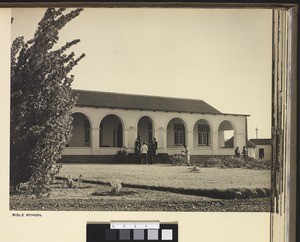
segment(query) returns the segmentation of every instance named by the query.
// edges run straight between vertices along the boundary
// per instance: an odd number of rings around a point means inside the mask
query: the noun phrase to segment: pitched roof
[[[271,139],[265,138],[263,139],[250,139],[250,141],[257,145],[271,145],[272,143]]]
[[[226,146],[229,147],[233,147],[234,145],[234,137],[232,137],[226,141]],[[255,148],[256,146],[254,143],[248,140],[247,141],[247,148]]]
[[[197,113],[214,114],[222,114],[222,113],[202,100],[175,98],[155,96],[141,95],[126,94],[106,92],[93,91],[79,90],[74,90],[74,93],[79,96],[76,106],[100,107],[107,108],[133,109],[138,110],[143,110],[164,111]]]

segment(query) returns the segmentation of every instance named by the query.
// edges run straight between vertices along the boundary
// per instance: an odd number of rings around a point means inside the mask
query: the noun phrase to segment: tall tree
[[[58,171],[56,162],[61,156],[63,149],[70,139],[71,133],[71,123],[72,121],[71,110],[75,105],[76,99],[72,92],[71,86],[74,76],[69,74],[72,69],[84,56],[83,54],[76,58],[74,52],[69,51],[70,47],[76,45],[80,40],[76,39],[55,50],[54,47],[59,39],[59,31],[70,21],[79,15],[83,9],[78,9],[66,12],[66,8],[48,8],[45,13],[39,24],[34,36],[31,40],[24,42],[24,37],[18,37],[13,42],[11,52],[11,102],[10,175],[10,180],[11,188],[15,189],[21,183],[28,182],[28,190],[39,196],[49,190],[49,184]]]

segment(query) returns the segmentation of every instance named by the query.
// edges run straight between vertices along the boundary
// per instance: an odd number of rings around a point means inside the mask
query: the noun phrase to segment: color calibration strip
[[[160,225],[159,221],[147,221],[143,222],[139,221],[133,222],[127,222],[129,221],[124,222],[116,221],[112,221],[110,224],[110,228],[113,229],[159,229],[159,225]]]
[[[87,224],[87,242],[144,242],[148,241],[157,242],[178,242],[178,224],[171,224],[161,223],[158,228],[155,226],[149,226],[149,224],[145,226],[139,223],[139,228],[130,228],[135,224],[128,225],[124,224],[126,228],[119,228],[117,225],[115,229],[111,224]],[[123,227],[123,224],[118,224]]]

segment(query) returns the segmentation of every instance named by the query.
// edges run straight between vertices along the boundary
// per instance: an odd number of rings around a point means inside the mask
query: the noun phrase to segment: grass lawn
[[[105,182],[110,182],[113,178],[120,179],[122,183],[137,185],[141,185],[147,189],[141,189],[136,186],[123,187],[118,195],[110,193],[110,186],[98,184],[76,182],[76,188],[70,188],[61,180],[57,180],[51,186],[51,192],[49,196],[37,199],[33,199],[22,194],[10,196],[10,210],[19,210],[56,211],[199,211],[220,212],[224,211],[241,212],[270,212],[270,197],[255,197],[249,198],[241,197],[238,199],[220,199],[208,197],[201,195],[176,193],[160,189],[162,187],[168,187],[174,189],[182,188],[187,189],[206,190],[249,189],[258,190],[255,188],[270,188],[270,170],[259,170],[236,168],[232,169],[212,168],[200,168],[200,173],[191,173],[188,166],[177,166],[162,164],[147,165],[99,164],[64,164],[58,176],[65,177],[70,176],[75,179],[82,175],[83,180],[89,180]],[[152,188],[148,188],[153,187],[161,187],[158,189]]]
[[[118,164],[64,164],[58,176],[66,177],[70,175],[74,179],[78,178],[81,173],[84,179],[93,180],[99,180],[105,182],[110,182],[113,178],[120,179],[122,183],[143,185],[150,186],[157,186],[181,188],[202,189],[219,189],[244,188],[270,188],[270,170],[259,170],[236,168],[227,169],[217,168],[200,168],[200,173],[191,173],[189,170],[190,167],[184,166],[177,166],[161,164],[146,165]]]
[[[191,211],[204,212],[270,212],[270,198],[244,199],[233,199],[229,200],[215,199],[198,196],[186,195],[168,192],[131,188],[122,188],[122,195],[107,195],[110,189],[109,186],[90,184],[77,184],[76,188],[72,189],[68,188],[62,181],[56,181],[51,187],[52,191],[49,197],[35,199],[27,198],[23,195],[12,195],[10,198],[10,210],[33,211],[182,211],[193,212]],[[95,192],[98,192],[96,196]]]

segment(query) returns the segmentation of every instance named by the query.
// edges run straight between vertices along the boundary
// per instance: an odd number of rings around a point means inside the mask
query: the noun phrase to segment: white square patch
[[[173,238],[173,230],[171,229],[162,229],[162,240],[172,240]]]

